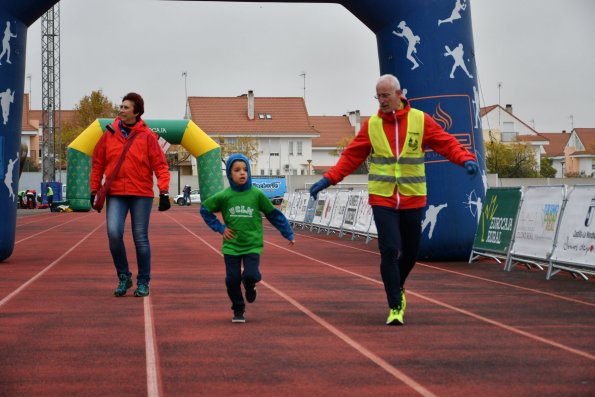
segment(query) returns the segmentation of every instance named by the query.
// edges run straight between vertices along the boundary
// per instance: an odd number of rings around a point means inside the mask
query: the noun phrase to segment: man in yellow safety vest
[[[427,193],[424,158],[424,148],[428,147],[457,165],[463,166],[471,176],[480,172],[475,156],[464,148],[455,138],[442,129],[428,114],[410,107],[409,101],[403,97],[399,81],[395,76],[387,74],[380,77],[376,86],[377,97],[380,107],[379,111],[363,124],[356,137],[347,147],[336,164],[317,182],[311,186],[310,193],[315,199],[321,190],[338,183],[355,170],[369,157],[370,165],[368,180],[369,203],[372,207],[374,219],[377,228],[379,249],[381,256],[380,270],[386,293],[389,309],[386,325],[404,325],[404,313],[406,305],[405,281],[416,263],[421,237],[421,226]]]

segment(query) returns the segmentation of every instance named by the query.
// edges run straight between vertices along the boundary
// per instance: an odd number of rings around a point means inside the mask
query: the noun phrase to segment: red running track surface
[[[258,285],[258,300],[246,307],[247,324],[234,324],[224,284],[224,266],[220,251],[221,237],[207,228],[198,214],[198,206],[174,207],[169,211],[151,214],[152,272],[150,298],[113,297],[112,292],[117,282],[107,242],[104,214],[35,212],[17,219],[15,254],[0,264],[0,396],[455,396],[595,396],[595,290],[592,281],[580,281],[561,273],[547,282],[543,272],[518,268],[506,273],[495,261],[418,263],[408,281],[405,326],[391,327],[383,325],[388,311],[379,272],[376,244],[296,229],[296,244],[293,248],[265,221],[265,250],[260,262],[264,280]],[[137,271],[129,224],[125,235],[132,272]]]

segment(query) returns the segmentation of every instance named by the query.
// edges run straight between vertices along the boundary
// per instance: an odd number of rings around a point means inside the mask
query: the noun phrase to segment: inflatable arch
[[[207,198],[223,188],[223,182],[221,168],[221,151],[219,145],[213,140],[191,120],[145,120],[147,126],[159,136],[171,144],[180,144],[196,158],[198,167],[198,181],[202,197]],[[78,136],[68,147],[68,164],[67,173],[68,177],[67,194],[70,207],[75,211],[87,211],[91,209],[89,200],[90,194],[89,180],[91,167],[91,157],[95,146],[104,132],[107,125],[112,123],[114,119],[97,119]]]
[[[466,260],[470,253],[486,190],[483,142],[479,110],[479,94],[471,20],[471,0],[438,1],[434,0],[387,0],[379,1],[343,0],[336,1],[313,0],[309,3],[336,3],[342,5],[371,30],[376,35],[380,74],[390,73],[397,76],[413,105],[431,115],[447,130],[477,155],[483,178],[469,178],[461,167],[452,164],[433,152],[426,153],[426,163],[428,186],[428,207],[423,224],[421,257],[427,259]],[[0,31],[9,32],[8,39],[11,63],[6,62],[7,53],[0,57],[0,102],[7,115],[0,124],[0,172],[4,183],[0,183],[0,261],[10,256],[14,246],[16,223],[16,194],[18,187],[18,159],[25,73],[26,36],[28,27],[59,0],[0,0]],[[303,0],[253,0],[259,2],[305,3]],[[170,2],[171,7],[181,6],[179,2]],[[10,111],[9,117],[4,108]]]

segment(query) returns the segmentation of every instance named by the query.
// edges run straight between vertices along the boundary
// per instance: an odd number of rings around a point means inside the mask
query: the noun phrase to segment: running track
[[[384,326],[387,309],[379,275],[377,245],[296,229],[296,245],[292,248],[275,230],[266,226],[264,252],[261,264],[264,280],[259,284],[257,301],[246,308],[247,324],[232,324],[230,306],[224,287],[224,267],[220,251],[220,237],[205,226],[196,207],[174,207],[169,211],[152,213],[151,232],[153,275],[150,298],[112,297],[116,279],[108,250],[104,214],[41,212],[17,218],[15,253],[0,265],[0,396],[481,396],[595,396],[595,288],[592,281],[586,282],[561,274],[546,282],[544,273],[520,268],[505,273],[494,261],[477,262],[419,263],[408,280],[408,305],[403,328]],[[128,253],[134,273],[137,267],[129,228],[126,233]]]

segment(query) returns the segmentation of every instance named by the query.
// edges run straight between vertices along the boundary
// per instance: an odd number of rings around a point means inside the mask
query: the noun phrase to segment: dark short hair
[[[123,101],[128,100],[134,103],[134,113],[138,113],[137,119],[138,118],[140,118],[144,112],[144,101],[142,97],[138,94],[133,92],[129,92],[131,93],[126,94],[122,100]]]

